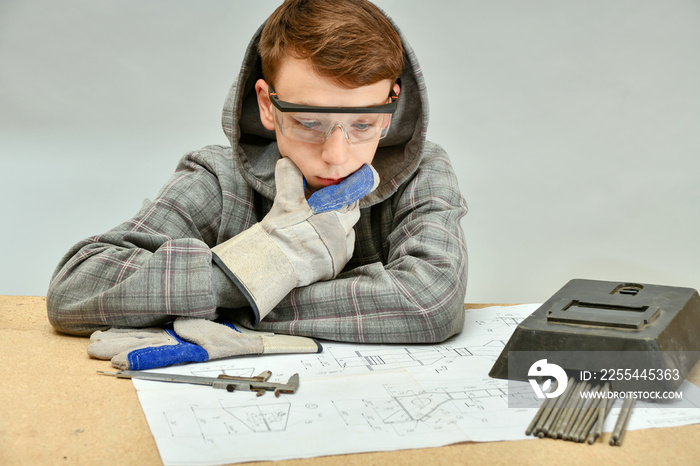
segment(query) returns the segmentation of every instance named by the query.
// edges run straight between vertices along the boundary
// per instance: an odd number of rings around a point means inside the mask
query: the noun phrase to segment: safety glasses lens
[[[321,113],[317,114],[304,112],[281,112],[275,108],[275,119],[278,127],[283,135],[292,139],[313,143],[322,143],[329,138],[336,128],[340,128],[349,143],[364,143],[378,140],[386,136],[391,122],[391,114],[372,113],[368,114],[335,114]]]

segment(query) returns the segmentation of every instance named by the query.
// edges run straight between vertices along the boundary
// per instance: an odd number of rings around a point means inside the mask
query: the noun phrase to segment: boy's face
[[[277,141],[281,155],[290,158],[301,171],[307,181],[307,187],[313,191],[338,183],[364,165],[372,162],[380,139],[369,142],[349,144],[340,127],[336,127],[328,138],[322,143],[310,143],[291,138],[282,133],[276,125],[274,114],[275,110],[269,98],[269,85],[262,79],[256,82],[256,90],[262,123],[268,130],[276,130]],[[290,103],[323,107],[365,107],[387,104],[392,84],[390,80],[381,81],[371,85],[349,89],[340,86],[330,79],[320,76],[314,71],[307,61],[288,57],[282,62],[274,88],[279,99]],[[399,87],[394,83],[394,92],[398,95]]]

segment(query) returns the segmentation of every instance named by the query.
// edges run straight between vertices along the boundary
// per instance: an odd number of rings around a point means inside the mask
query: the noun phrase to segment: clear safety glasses
[[[269,95],[274,108],[274,115],[276,126],[285,137],[304,142],[318,144],[325,142],[332,134],[336,128],[340,128],[344,136],[349,143],[354,144],[373,142],[383,138],[387,135],[391,122],[392,116],[396,109],[398,96],[391,90],[388,104],[366,107],[322,107],[294,104],[280,100],[271,85]]]

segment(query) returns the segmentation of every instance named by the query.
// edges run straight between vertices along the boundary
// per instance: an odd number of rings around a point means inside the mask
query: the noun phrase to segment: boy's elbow
[[[424,311],[422,323],[423,327],[420,331],[427,336],[427,343],[440,343],[461,332],[463,328],[465,319],[464,304],[467,281],[467,270],[466,265],[452,275],[458,278],[442,288],[443,294],[426,295],[426,299],[422,304]]]
[[[83,321],[58,310],[47,307],[48,313],[48,318],[49,322],[57,332],[75,336],[89,336],[96,331],[108,329],[110,326],[102,325],[97,325]]]
[[[78,306],[76,301],[67,298],[58,290],[54,287],[50,287],[47,293],[46,300],[48,321],[54,328],[57,332],[78,336],[88,336],[95,331],[108,328],[108,326],[91,323],[86,322],[84,314],[78,310]]]
[[[425,328],[420,330],[430,339],[425,343],[440,343],[461,332],[463,328],[465,316],[464,309],[464,303],[460,301],[455,301],[447,305],[440,307],[428,313],[424,323]]]

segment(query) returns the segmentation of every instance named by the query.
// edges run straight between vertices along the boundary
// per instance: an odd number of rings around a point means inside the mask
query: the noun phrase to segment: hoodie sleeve
[[[256,328],[264,330],[303,335],[333,340],[372,343],[425,343],[440,342],[461,331],[464,320],[464,302],[467,278],[467,251],[460,220],[468,210],[459,190],[454,172],[446,155],[438,146],[428,144],[421,165],[415,175],[392,198],[363,215],[356,228],[357,236],[356,255],[375,248],[364,248],[362,242],[380,243],[385,257],[356,267],[332,280],[293,290]]]
[[[189,154],[183,158],[173,176],[163,188],[154,202],[146,204],[135,217],[102,235],[91,237],[75,245],[63,258],[53,275],[47,295],[47,308],[49,320],[57,330],[67,333],[85,335],[108,326],[140,327],[163,324],[179,316],[214,318],[216,314],[216,296],[212,288],[211,245],[215,243],[221,218],[223,195],[216,172],[222,168],[215,166],[227,160],[218,155],[216,146]]]

